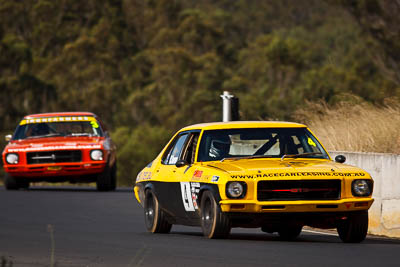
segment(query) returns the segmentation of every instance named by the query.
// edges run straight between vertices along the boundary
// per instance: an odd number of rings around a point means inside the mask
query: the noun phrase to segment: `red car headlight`
[[[9,164],[18,164],[19,160],[19,158],[18,154],[12,153],[8,153],[6,156],[6,162]]]
[[[92,150],[90,153],[90,155],[91,159],[95,161],[99,161],[103,160],[103,151],[101,150],[95,149],[97,150]]]

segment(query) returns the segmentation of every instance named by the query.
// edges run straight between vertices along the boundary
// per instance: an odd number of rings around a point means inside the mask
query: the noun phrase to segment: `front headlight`
[[[358,180],[354,180],[352,183],[352,194],[355,196],[370,196],[372,193],[372,181],[370,180],[364,180],[360,179]]]
[[[235,182],[228,182],[226,186],[226,193],[229,198],[242,198],[245,196],[246,192],[246,183],[244,182],[239,182],[233,181]]]
[[[103,160],[103,154],[102,150],[93,150],[90,152],[90,156],[92,160],[97,161]]]
[[[6,155],[6,162],[9,164],[18,164],[19,160],[19,158],[18,154],[12,153],[10,153]]]

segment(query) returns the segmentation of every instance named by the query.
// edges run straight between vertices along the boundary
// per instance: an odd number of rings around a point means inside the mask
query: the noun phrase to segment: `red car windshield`
[[[94,117],[58,117],[54,118],[29,119],[23,120],[17,128],[12,139],[16,140],[34,138],[38,138],[60,136],[103,136],[103,133],[99,124]]]

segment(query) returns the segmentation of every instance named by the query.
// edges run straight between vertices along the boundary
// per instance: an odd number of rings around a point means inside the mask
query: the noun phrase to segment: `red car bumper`
[[[97,174],[103,172],[106,165],[106,161],[100,161],[96,162],[81,162],[65,163],[53,164],[55,163],[47,164],[21,165],[11,166],[13,165],[8,165],[4,166],[5,171],[10,175],[14,177],[34,178],[43,177],[65,177],[67,176],[73,178],[73,176],[79,177],[88,175]]]

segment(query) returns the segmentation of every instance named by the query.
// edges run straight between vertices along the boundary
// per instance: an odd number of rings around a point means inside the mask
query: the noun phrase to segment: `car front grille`
[[[56,151],[52,151],[32,152],[28,152],[27,155],[27,163],[30,164],[57,163],[76,162],[81,162],[82,160],[82,154],[80,150],[58,150]]]
[[[259,181],[257,187],[257,199],[260,201],[268,201],[291,200],[335,200],[340,198],[341,186],[341,180],[273,180],[271,181]]]

